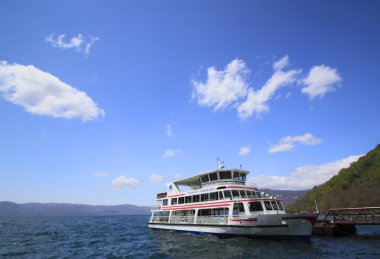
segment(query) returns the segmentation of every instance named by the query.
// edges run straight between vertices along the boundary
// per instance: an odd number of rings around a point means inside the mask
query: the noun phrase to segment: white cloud
[[[111,184],[111,187],[119,189],[121,188],[128,187],[136,187],[139,185],[139,181],[133,178],[127,177],[123,175],[121,175],[113,180]]]
[[[166,127],[166,133],[168,137],[172,137],[172,127],[169,123]]]
[[[83,53],[86,55],[88,55],[93,44],[101,38],[98,37],[89,36],[89,38],[87,41],[81,34],[76,35],[67,41],[65,41],[66,34],[62,34],[58,35],[55,38],[54,34],[50,34],[45,37],[45,41],[51,43],[53,47],[63,49],[73,49],[78,52]]]
[[[316,137],[309,133],[305,133],[304,135],[292,136],[287,136],[281,139],[278,144],[273,146],[269,148],[268,152],[271,153],[275,153],[280,152],[289,151],[293,149],[296,143],[300,143],[306,145],[316,145],[320,144],[323,140],[316,138]]]
[[[277,61],[273,64],[273,69],[276,71],[281,70],[287,66],[288,66],[289,62],[289,58],[288,55],[285,55],[284,57]]]
[[[302,80],[302,83],[307,86],[301,89],[302,93],[308,95],[310,100],[311,100],[317,97],[323,98],[326,93],[330,92],[335,90],[335,86],[342,80],[336,69],[324,65],[316,66],[311,68],[307,77]]]
[[[93,173],[93,176],[96,177],[106,177],[110,176],[110,174],[105,172],[97,172]]]
[[[5,61],[0,61],[0,92],[5,99],[13,103],[24,107],[26,111],[34,114],[68,119],[79,118],[84,121],[92,120],[104,116],[105,114],[104,110],[99,108],[95,102],[84,92],[80,91],[73,87],[63,82],[58,78],[51,74],[43,71],[31,65],[27,66],[16,64],[9,64]]]
[[[287,55],[282,58],[273,64],[274,72],[271,77],[262,88],[255,90],[248,86],[247,77],[250,72],[243,60],[235,59],[230,62],[224,70],[219,71],[212,67],[208,67],[208,75],[207,82],[192,81],[194,87],[193,92],[193,98],[197,100],[199,105],[214,107],[214,111],[231,106],[236,108],[240,118],[244,120],[250,117],[254,114],[259,114],[269,110],[268,102],[279,88],[290,84],[296,81],[297,76],[302,70],[297,70],[281,71],[289,64],[289,59]]]
[[[214,107],[215,110],[227,107],[241,98],[246,96],[248,88],[246,78],[249,72],[243,60],[235,59],[228,64],[224,70],[219,71],[214,67],[208,67],[208,75],[207,82],[204,83],[200,81],[192,81],[194,88],[192,95],[194,99],[197,99],[199,105]]]
[[[311,100],[317,97],[323,97],[327,92],[334,91],[341,79],[336,69],[324,65],[316,66],[311,68],[307,77],[300,79],[301,69],[284,70],[289,64],[289,58],[286,54],[284,57],[274,62],[272,66],[274,71],[271,76],[261,88],[255,89],[248,84],[248,77],[250,71],[243,60],[237,59],[232,60],[224,69],[219,71],[214,67],[209,67],[207,71],[207,78],[206,82],[192,80],[193,87],[192,98],[197,100],[197,103],[202,106],[214,107],[214,111],[230,107],[236,108],[240,119],[244,120],[254,115],[258,115],[271,110],[268,103],[280,88],[296,82],[303,84],[302,93],[307,94]],[[290,97],[291,92],[288,92],[285,99]],[[277,94],[279,100],[281,95]]]
[[[252,116],[254,113],[258,114],[269,111],[269,106],[267,103],[273,96],[280,87],[288,85],[296,81],[296,77],[302,70],[290,70],[285,72],[280,70],[275,70],[275,71],[269,80],[265,84],[263,87],[258,90],[256,90],[249,88],[247,99],[237,107],[239,117],[244,120]],[[277,67],[281,67],[279,64]]]
[[[162,157],[165,158],[170,158],[178,156],[182,154],[184,152],[180,149],[169,149],[165,150],[165,151]]]
[[[150,174],[148,181],[149,179],[149,183],[154,184],[156,184],[161,183],[164,177],[165,176],[162,176],[158,174],[152,174],[151,176]]]
[[[239,155],[242,156],[248,155],[251,151],[250,147],[248,146],[244,146],[242,147],[241,147],[239,151]]]
[[[251,178],[249,181],[253,181],[257,184],[259,188],[265,188],[283,190],[306,190],[322,184],[338,173],[341,169],[349,167],[352,163],[357,161],[362,155],[353,155],[336,161],[319,165],[311,165],[299,167],[294,170],[289,176],[265,176],[263,175]]]

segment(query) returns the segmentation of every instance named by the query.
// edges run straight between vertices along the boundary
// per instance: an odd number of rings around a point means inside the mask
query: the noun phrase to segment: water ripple
[[[0,258],[7,258],[112,258],[210,258],[344,258],[380,258],[380,228],[362,228],[364,235],[349,238],[313,237],[310,242],[300,241],[274,240],[258,240],[239,237],[229,238],[220,238],[215,236],[152,230],[147,228],[148,216],[106,216],[102,217],[46,217],[24,218],[0,218]]]

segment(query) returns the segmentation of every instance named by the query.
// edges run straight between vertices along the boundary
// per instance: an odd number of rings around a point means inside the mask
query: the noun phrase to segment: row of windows
[[[246,179],[246,173],[242,173],[235,171],[234,172],[228,171],[218,171],[220,172],[216,172],[205,175],[203,175],[200,177],[201,183],[206,183],[219,180],[231,180],[231,179],[239,181],[245,181]]]
[[[281,202],[277,201],[264,201],[264,203],[266,210],[284,210],[284,209]],[[250,212],[259,211],[263,211],[262,203],[260,202],[250,202],[249,205],[249,210]]]
[[[213,209],[199,209],[197,214],[199,215],[197,216],[223,216],[228,215],[229,209],[227,208],[215,208]],[[264,205],[267,211],[268,210],[284,210],[281,202],[277,201],[264,201]],[[258,201],[254,202],[250,202],[248,203],[248,207],[250,212],[254,212],[263,211],[263,207],[262,202]],[[245,214],[245,211],[243,203],[235,203],[233,207],[233,215],[238,215]],[[174,211],[172,215],[175,216],[193,216],[195,215],[195,211],[193,208],[192,210],[188,210]],[[167,213],[169,212],[165,212],[163,213]],[[168,216],[168,214],[164,215]]]
[[[200,202],[219,200],[225,199],[238,198],[261,198],[261,195],[257,192],[249,190],[223,190],[225,191],[220,191],[216,192],[201,194],[185,196],[186,197],[172,198],[171,201],[171,205]],[[163,203],[164,207],[168,204],[168,200],[164,198]]]
[[[229,212],[229,208],[216,208],[212,209],[199,209],[197,215],[202,217],[207,216],[227,216]],[[182,210],[180,211],[174,211],[172,214],[172,216],[194,216],[195,214],[195,210]]]

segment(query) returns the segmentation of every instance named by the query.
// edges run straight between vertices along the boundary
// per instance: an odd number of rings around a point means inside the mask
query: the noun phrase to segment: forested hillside
[[[334,176],[330,180],[323,184],[315,187],[301,199],[288,207],[288,211],[315,211],[315,205],[314,200],[316,200],[320,211],[326,213],[331,208],[376,206],[380,206],[380,145],[377,145],[377,147],[369,152],[364,156],[360,158],[357,162],[351,164],[349,168],[341,170],[338,175]]]

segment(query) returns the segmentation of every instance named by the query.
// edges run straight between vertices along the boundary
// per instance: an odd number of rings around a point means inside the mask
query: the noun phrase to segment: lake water
[[[321,237],[313,236],[311,241],[265,240],[259,240],[240,237],[228,238],[220,238],[215,236],[152,230],[147,228],[148,216],[105,216],[103,217],[49,217],[17,218],[0,218],[0,258],[12,257],[19,258],[201,258],[319,258],[380,258],[380,227],[358,227],[359,235],[354,237]]]

